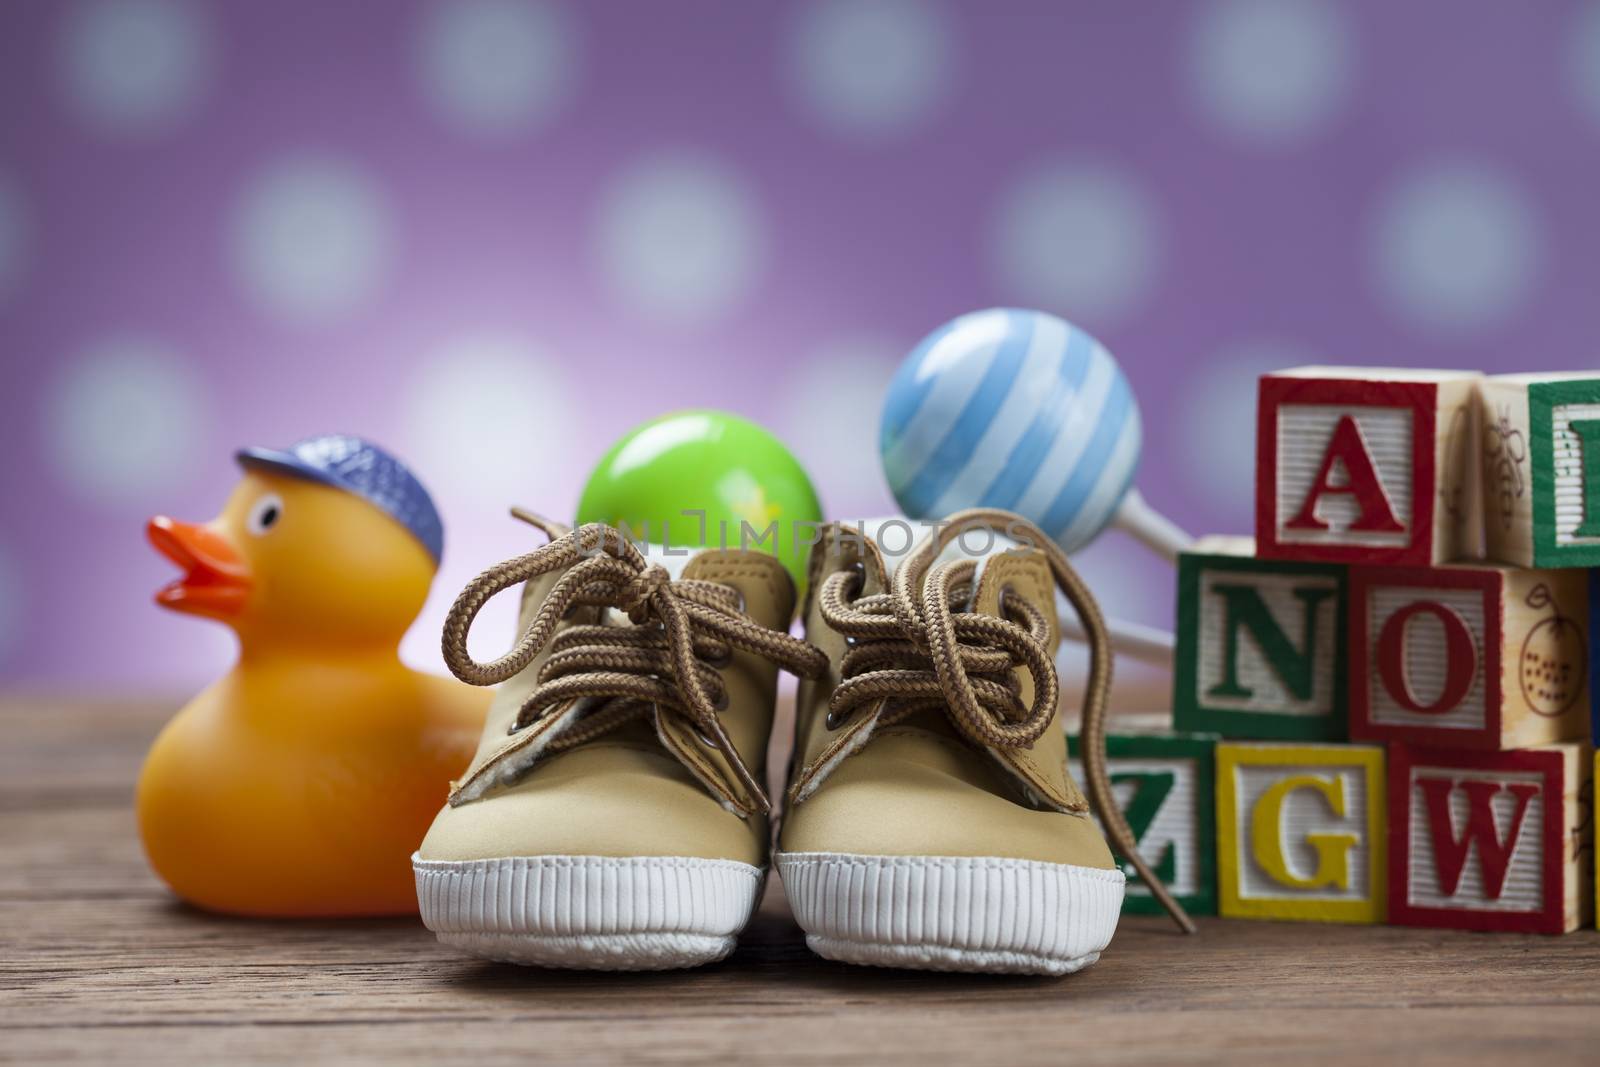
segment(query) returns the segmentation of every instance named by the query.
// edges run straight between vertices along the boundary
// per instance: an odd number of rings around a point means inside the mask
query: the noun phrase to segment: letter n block
[[[1337,565],[1254,559],[1249,538],[1208,538],[1197,544],[1197,551],[1180,554],[1178,566],[1178,618],[1174,674],[1174,724],[1177,729],[1253,739],[1343,739],[1346,735],[1346,569]]]
[[[1216,914],[1214,736],[1193,734],[1121,733],[1107,736],[1109,770],[1117,802],[1136,838],[1141,856],[1191,915]],[[1123,910],[1132,914],[1159,914],[1163,910],[1130,866],[1122,865],[1128,880]],[[1083,782],[1078,737],[1070,736],[1071,770],[1078,782]]]
[[[1217,746],[1217,794],[1220,914],[1231,917],[1362,923],[1383,922],[1387,902],[1384,753],[1380,747],[1360,745],[1305,745],[1224,742]]]
[[[1429,746],[1478,750],[1506,750],[1586,737],[1588,729],[1587,575],[1579,570],[1529,570],[1494,564],[1462,564],[1432,568],[1351,568],[1351,736],[1357,740],[1400,741]]]
[[[1483,439],[1482,477],[1488,556],[1509,563],[1540,568],[1600,566],[1600,376],[1588,372],[1576,374],[1511,375],[1486,378],[1481,387]]]
[[[1260,379],[1258,415],[1256,539],[1261,557],[1397,565],[1423,565],[1479,554],[1480,520],[1476,384],[1482,376],[1468,372],[1309,367],[1275,373]]]
[[[1553,933],[1569,932],[1588,920],[1592,903],[1592,756],[1586,744],[1570,743],[1504,753],[1472,753],[1392,745],[1389,765],[1391,890],[1388,919],[1398,925]]]

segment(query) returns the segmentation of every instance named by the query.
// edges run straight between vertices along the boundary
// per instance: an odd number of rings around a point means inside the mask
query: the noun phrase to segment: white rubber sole
[[[1065,975],[1094,963],[1113,936],[1121,910],[1125,878],[1120,871],[999,858],[918,856],[879,856],[826,853],[778,853],[776,862],[790,906],[813,951],[828,959],[855,964],[930,970],[1017,974]]]
[[[656,970],[693,967],[727,957],[759,901],[764,871],[735,861],[672,857],[541,856],[467,861],[431,861],[412,856],[421,917],[442,943],[492,961],[556,968],[606,970]]]

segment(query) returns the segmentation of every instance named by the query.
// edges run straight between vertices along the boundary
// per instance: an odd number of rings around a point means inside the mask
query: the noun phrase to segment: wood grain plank
[[[1099,965],[1065,980],[1002,979],[851,968],[809,954],[776,882],[735,955],[720,965],[682,973],[618,975],[547,972],[476,962],[447,951],[414,921],[264,922],[205,914],[176,903],[149,873],[139,852],[128,798],[143,746],[166,715],[161,707],[64,706],[49,720],[0,708],[10,744],[0,764],[31,775],[29,789],[8,781],[0,823],[0,1059],[22,1062],[279,1062],[289,1059],[400,1063],[472,1057],[475,1061],[812,1063],[835,1060],[921,1065],[955,1059],[1021,1063],[1190,1061],[1343,1063],[1398,1058],[1419,1062],[1589,1061],[1600,1035],[1600,934],[1590,930],[1564,937],[1202,920],[1199,938],[1182,938],[1161,917],[1129,918]],[[84,758],[54,783],[41,759]],[[85,766],[102,769],[106,777],[74,799]],[[54,799],[32,804],[34,788]]]

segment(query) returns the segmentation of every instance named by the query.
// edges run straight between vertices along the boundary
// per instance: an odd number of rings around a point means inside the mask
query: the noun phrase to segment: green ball
[[[627,433],[609,449],[587,481],[579,503],[577,522],[602,522],[623,528],[637,539],[679,547],[746,547],[774,554],[793,577],[797,590],[803,590],[807,557],[821,521],[821,507],[811,482],[800,463],[777,438],[753,422],[720,411],[698,410],[671,414],[648,421]]]

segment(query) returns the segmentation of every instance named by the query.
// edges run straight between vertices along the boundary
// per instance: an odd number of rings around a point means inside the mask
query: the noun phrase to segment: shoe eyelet
[[[733,648],[729,646],[722,654],[715,656],[705,656],[699,657],[701,662],[712,669],[719,670],[726,669],[732,662],[734,657]]]
[[[830,709],[825,716],[825,728],[830,731],[836,731],[847,725],[851,717],[850,713],[839,714]]]
[[[712,704],[713,709],[719,712],[725,711],[729,707],[730,699],[727,689],[724,686],[713,701]]]

